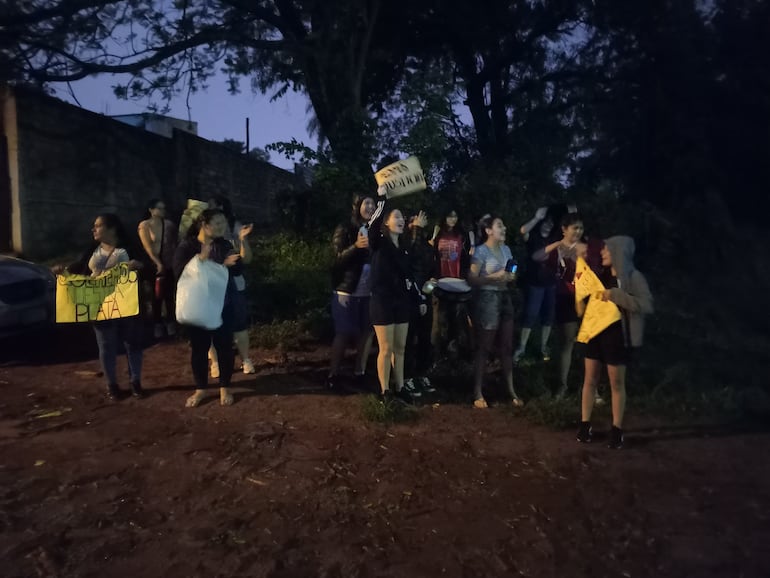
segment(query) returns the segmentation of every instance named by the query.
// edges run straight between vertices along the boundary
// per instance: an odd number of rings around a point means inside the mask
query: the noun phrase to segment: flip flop
[[[484,409],[488,408],[488,404],[484,398],[479,398],[475,400],[474,399],[473,406],[474,408],[479,409]]]

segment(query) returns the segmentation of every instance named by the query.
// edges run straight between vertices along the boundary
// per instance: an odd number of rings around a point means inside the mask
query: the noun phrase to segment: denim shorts
[[[369,320],[369,297],[356,297],[335,292],[332,298],[332,304],[331,309],[336,334],[351,335],[359,335],[371,330],[371,324]]]
[[[510,293],[508,291],[484,290],[478,290],[474,296],[473,305],[473,317],[474,323],[478,328],[486,330],[496,330],[501,321],[514,318],[514,310]]]

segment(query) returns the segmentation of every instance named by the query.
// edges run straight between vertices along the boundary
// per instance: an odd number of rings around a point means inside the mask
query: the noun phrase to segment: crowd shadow
[[[634,446],[643,447],[657,442],[695,439],[722,438],[761,435],[770,435],[770,420],[758,418],[748,418],[738,421],[719,423],[678,424],[674,425],[632,429],[627,431],[627,435],[632,437]]]

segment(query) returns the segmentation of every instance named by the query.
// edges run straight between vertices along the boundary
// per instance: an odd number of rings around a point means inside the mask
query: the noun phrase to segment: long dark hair
[[[193,239],[197,237],[203,224],[208,224],[216,215],[226,215],[222,209],[204,209],[198,216],[188,229],[187,234],[187,239]]]
[[[452,209],[442,216],[442,219],[439,224],[439,232],[437,238],[450,231],[449,227],[446,222],[447,217],[452,213],[458,215],[456,211]],[[457,215],[457,223],[452,229],[453,233],[462,236],[466,235],[465,234],[464,229],[461,224],[459,217]]]
[[[114,230],[116,235],[116,246],[128,249],[132,246],[132,241],[119,217],[113,213],[100,213],[96,218],[101,219],[105,228]]]
[[[479,221],[479,231],[480,237],[477,241],[477,245],[480,245],[486,243],[488,236],[486,229],[488,228],[492,228],[494,221],[499,219],[502,223],[502,217],[498,215],[494,214],[485,214]]]
[[[219,205],[221,213],[224,214],[230,228],[230,230],[234,232],[235,222],[235,217],[233,212],[232,205],[231,201],[226,196],[222,195],[215,195],[210,199]]]

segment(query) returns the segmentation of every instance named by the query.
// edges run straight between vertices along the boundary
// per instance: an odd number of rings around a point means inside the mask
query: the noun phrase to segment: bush
[[[295,236],[280,233],[275,235],[259,237],[253,241],[254,262],[245,273],[255,320],[260,323],[290,320],[295,321],[311,321],[320,337],[326,331],[318,328],[319,322],[329,317],[318,313],[328,307],[330,288],[329,273],[332,261],[331,245],[328,240],[307,241]]]

